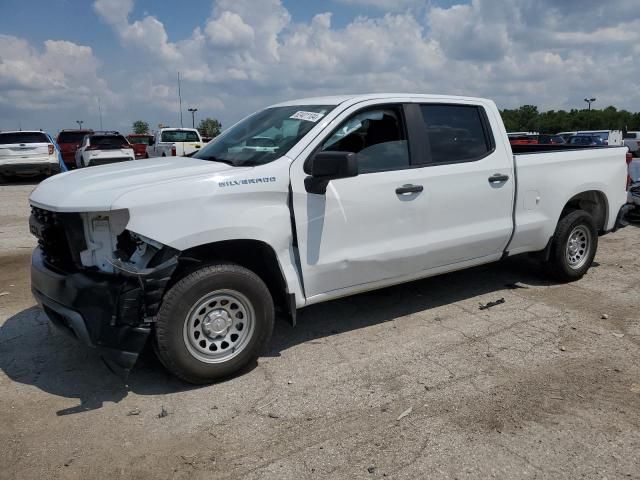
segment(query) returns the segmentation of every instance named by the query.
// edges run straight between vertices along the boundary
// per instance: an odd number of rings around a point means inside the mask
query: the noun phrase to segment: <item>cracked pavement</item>
[[[601,238],[595,265],[581,281],[565,285],[548,282],[531,260],[521,258],[342,299],[301,310],[296,329],[279,319],[269,350],[244,374],[212,386],[196,387],[184,384],[167,374],[149,351],[134,370],[127,385],[108,371],[94,353],[52,328],[34,303],[29,290],[28,267],[33,240],[28,233],[26,200],[33,184],[0,185],[0,293],[0,335],[0,478],[111,478],[242,479],[359,478],[640,478],[640,227],[632,226]],[[478,306],[502,298],[506,302],[483,311]]]

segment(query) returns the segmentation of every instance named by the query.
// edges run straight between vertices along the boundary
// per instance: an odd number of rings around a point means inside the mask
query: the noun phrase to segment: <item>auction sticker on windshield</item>
[[[292,119],[296,119],[308,121],[312,122],[316,122],[325,115],[323,113],[319,113],[303,111],[298,111],[289,117]]]

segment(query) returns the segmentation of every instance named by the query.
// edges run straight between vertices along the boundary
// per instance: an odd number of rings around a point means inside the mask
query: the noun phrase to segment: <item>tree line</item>
[[[201,120],[197,127],[202,137],[214,138],[221,133],[222,124],[217,119],[208,117]],[[132,129],[135,134],[149,134],[150,130],[149,123],[142,120],[133,121]]]
[[[589,130],[609,130],[640,131],[640,112],[633,113],[626,110],[618,110],[612,106],[601,109],[589,109],[553,110],[539,112],[536,105],[523,105],[516,109],[505,109],[500,111],[503,121],[508,132],[527,131],[545,133],[556,133],[566,131]]]

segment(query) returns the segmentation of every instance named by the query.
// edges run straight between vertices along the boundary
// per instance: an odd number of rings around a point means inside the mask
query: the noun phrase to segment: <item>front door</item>
[[[414,273],[416,269],[416,260],[425,255],[422,239],[428,223],[424,213],[427,208],[426,196],[419,186],[412,185],[416,179],[416,169],[411,167],[405,115],[402,104],[376,104],[351,108],[341,115],[342,123],[310,147],[314,150],[357,152],[359,176],[330,181],[325,195],[307,193],[304,186],[303,158],[299,158],[292,166],[293,203],[301,266],[303,272],[305,293],[307,297]]]

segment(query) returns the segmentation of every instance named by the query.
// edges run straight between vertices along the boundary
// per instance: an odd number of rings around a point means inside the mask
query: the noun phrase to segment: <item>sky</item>
[[[99,106],[102,112],[103,128],[129,132],[134,120],[146,120],[154,129],[159,124],[180,126],[177,76],[180,71],[184,126],[192,125],[188,107],[197,108],[196,119],[215,117],[226,127],[257,109],[288,99],[344,93],[401,92],[470,95],[493,98],[501,109],[532,103],[542,110],[584,108],[584,97],[596,97],[595,109],[610,105],[640,112],[640,11],[637,0],[420,0],[193,0],[178,2],[139,0],[0,0],[0,130],[41,128],[55,134],[61,128],[75,128],[81,119],[85,127],[100,128]]]

